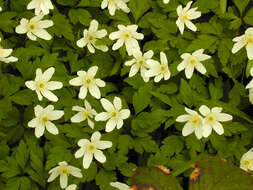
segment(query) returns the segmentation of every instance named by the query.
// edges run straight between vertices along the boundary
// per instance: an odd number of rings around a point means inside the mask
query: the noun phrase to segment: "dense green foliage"
[[[201,18],[194,21],[198,29],[197,33],[185,29],[183,36],[180,34],[175,23],[177,18],[176,9],[180,4],[185,5],[189,0],[171,0],[169,4],[163,4],[161,0],[131,0],[128,4],[131,11],[129,14],[117,10],[115,16],[110,16],[107,9],[101,10],[101,0],[53,0],[54,9],[45,18],[53,20],[54,26],[46,30],[54,37],[49,41],[42,40],[32,41],[25,36],[15,33],[15,28],[22,18],[30,18],[34,16],[33,11],[25,9],[30,0],[0,0],[0,6],[4,9],[0,14],[0,28],[1,46],[14,49],[12,56],[18,57],[18,62],[8,64],[0,62],[0,189],[7,190],[55,190],[60,189],[58,178],[51,183],[47,183],[48,171],[60,162],[65,160],[72,165],[82,169],[83,179],[69,177],[69,183],[79,184],[79,189],[90,189],[113,190],[109,183],[113,181],[129,182],[128,178],[133,175],[133,168],[144,166],[163,165],[172,170],[174,176],[178,176],[179,181],[187,190],[188,186],[184,184],[192,171],[190,164],[208,155],[217,155],[238,166],[243,153],[253,146],[253,121],[252,106],[248,98],[248,91],[244,88],[250,79],[249,71],[253,62],[248,60],[245,47],[235,55],[230,52],[233,45],[232,38],[243,34],[247,28],[253,26],[253,0],[195,0],[194,4],[202,14]],[[167,56],[172,77],[168,80],[154,83],[153,79],[146,84],[139,74],[128,78],[129,68],[123,63],[133,57],[128,57],[124,47],[117,51],[111,51],[112,42],[107,36],[98,42],[109,46],[109,52],[96,51],[93,55],[85,48],[76,47],[76,41],[82,37],[83,28],[88,28],[92,19],[98,20],[101,28],[105,28],[109,34],[117,30],[116,25],[121,24],[127,25],[135,22],[139,27],[138,31],[145,35],[144,40],[140,41],[142,51],[153,50],[155,54],[155,59],[159,60],[159,51],[164,51]],[[76,113],[71,110],[74,105],[83,106],[83,101],[78,98],[78,88],[69,85],[69,80],[73,78],[77,71],[82,69],[86,70],[93,65],[100,67],[96,76],[106,81],[106,87],[100,89],[103,97],[112,100],[114,96],[118,96],[122,99],[124,107],[131,109],[131,117],[124,121],[124,126],[119,130],[115,130],[109,133],[104,132],[106,122],[96,122],[93,130],[84,122],[76,124],[71,123],[70,118]],[[233,121],[224,123],[224,135],[220,136],[213,132],[209,137],[198,140],[194,134],[186,137],[182,136],[183,124],[175,121],[178,116],[185,113],[184,106],[197,110],[203,103],[210,107],[217,106],[222,107],[225,112],[233,115]],[[93,131],[99,131],[103,134],[103,139],[113,142],[113,147],[104,151],[108,161],[103,164],[93,161],[89,169],[85,170],[82,166],[82,159],[75,159],[74,154],[78,148],[77,143],[79,139],[85,138],[89,139]],[[36,69],[40,67],[43,71],[52,65],[56,70],[52,79],[63,82],[64,87],[54,92],[60,100],[56,104],[44,99],[40,103],[35,92],[25,88],[25,81],[34,79]],[[45,106],[52,103],[56,109],[65,111],[64,117],[54,122],[59,130],[59,135],[53,135],[47,132],[39,139],[35,137],[33,129],[28,128],[27,124],[34,116],[34,106],[38,105]],[[203,63],[207,70],[206,76],[195,72],[191,79],[187,80],[183,72],[179,73],[176,66],[181,62],[180,54],[187,52],[192,52],[200,48],[213,57]],[[98,113],[103,111],[101,104],[89,94],[87,99]]]

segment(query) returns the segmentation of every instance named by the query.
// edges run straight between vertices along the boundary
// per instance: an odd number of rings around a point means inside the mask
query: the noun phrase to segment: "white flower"
[[[146,72],[146,76],[148,77],[152,77],[155,76],[154,80],[155,82],[159,82],[163,77],[165,81],[169,79],[171,74],[169,69],[168,67],[168,63],[166,55],[164,52],[160,52],[160,64],[158,61],[152,60],[147,60],[148,67],[151,68]]]
[[[123,183],[117,182],[111,182],[110,184],[111,186],[116,188],[120,190],[128,190],[131,188],[129,186]]]
[[[1,47],[0,45],[0,61],[7,63],[14,62],[18,61],[18,58],[11,56],[9,55],[11,54],[13,50],[11,49],[3,49],[2,45]],[[1,37],[0,40],[1,42]]]
[[[125,44],[128,55],[131,56],[136,51],[140,51],[140,48],[137,40],[142,40],[144,37],[145,36],[141,33],[136,32],[138,27],[137,25],[129,25],[125,26],[120,24],[116,27],[118,27],[119,31],[113,32],[109,35],[110,40],[114,40],[118,39],[116,43],[112,46],[112,50],[114,50],[114,51],[118,49],[124,44]]]
[[[77,186],[76,184],[72,184],[68,186],[65,190],[76,190]]]
[[[225,113],[221,113],[222,109],[223,108],[218,107],[214,107],[210,110],[206,105],[202,105],[199,109],[200,113],[205,117],[203,121],[203,135],[204,137],[208,137],[211,133],[213,128],[217,134],[221,135],[225,132],[224,131],[222,124],[219,122],[223,122],[232,120],[234,118],[230,115]]]
[[[0,13],[2,11],[2,7],[0,7]]]
[[[246,89],[253,88],[253,79],[246,85]],[[250,73],[253,78],[253,66],[250,70]]]
[[[40,137],[44,134],[45,128],[46,128],[48,132],[54,135],[57,135],[59,132],[57,128],[54,123],[50,122],[52,121],[60,119],[64,114],[64,111],[58,110],[54,110],[54,106],[53,105],[49,105],[45,108],[39,105],[38,105],[34,107],[35,116],[36,117],[29,122],[28,121],[28,126],[32,128],[35,128],[35,135],[38,139]]]
[[[238,37],[233,38],[233,42],[236,42],[233,47],[232,49],[232,53],[234,54],[239,51],[239,50],[245,46],[246,48],[248,59],[253,60],[253,27],[248,28],[245,32],[245,34]]]
[[[194,1],[189,1],[184,9],[183,7],[182,9],[182,5],[178,6],[177,9],[178,18],[176,22],[177,25],[179,29],[181,34],[183,34],[184,30],[184,25],[186,25],[186,27],[193,31],[197,31],[197,29],[195,25],[191,22],[191,20],[199,18],[201,16],[201,12],[200,11],[196,11],[197,7],[193,8],[190,9],[191,5],[193,2]]]
[[[50,0],[31,0],[29,4],[28,3],[27,8],[28,10],[33,9],[35,9],[35,15],[39,15],[41,12],[45,15],[49,14],[49,10],[51,9],[55,9],[54,8]]]
[[[103,0],[101,4],[101,8],[104,9],[105,9],[107,6],[110,14],[111,15],[113,15],[111,16],[115,15],[115,11],[118,10],[120,10],[120,8],[123,12],[128,13],[130,12],[130,9],[128,8],[126,3],[130,1],[128,0]]]
[[[131,66],[130,72],[129,73],[129,77],[131,77],[135,75],[140,69],[140,73],[144,81],[147,82],[149,81],[149,77],[148,77],[144,74],[146,73],[148,68],[147,61],[151,59],[153,55],[154,54],[152,50],[150,50],[143,54],[142,53],[141,51],[137,51],[133,52],[134,59],[125,62],[126,67],[127,66]]]
[[[37,39],[37,37],[45,40],[49,40],[53,37],[44,29],[53,26],[53,21],[49,20],[40,20],[42,19],[44,15],[40,14],[41,15],[36,16],[29,20],[22,18],[19,25],[16,28],[16,33],[23,34],[27,33],[28,38],[34,41],[38,40]]]
[[[83,177],[80,169],[76,167],[74,167],[70,165],[65,161],[63,161],[58,163],[58,166],[57,166],[49,171],[49,174],[51,174],[47,181],[47,182],[51,182],[57,178],[60,174],[60,185],[62,189],[66,188],[68,184],[68,176],[71,175],[78,178],[82,178]],[[71,188],[74,189],[72,184],[66,189],[70,190]],[[76,186],[75,184],[74,186]],[[70,187],[71,186],[73,187]]]
[[[250,88],[249,91],[249,100],[252,105],[253,103],[253,88]]]
[[[56,70],[52,67],[49,67],[43,74],[42,71],[39,67],[36,71],[36,76],[34,81],[26,81],[25,84],[28,88],[36,92],[40,101],[43,99],[43,96],[47,98],[49,100],[55,102],[59,101],[58,100],[57,96],[51,92],[51,91],[62,88],[63,86],[64,85],[60,82],[56,81],[49,81],[54,73],[55,71]]]
[[[187,136],[195,132],[196,137],[199,139],[201,139],[203,135],[203,127],[202,123],[203,119],[196,111],[189,109],[186,107],[185,106],[185,110],[188,114],[181,115],[176,118],[176,121],[179,122],[187,122],[184,126],[183,131],[182,129],[182,134],[183,136]]]
[[[93,109],[92,108],[88,101],[86,100],[84,100],[85,109],[84,107],[77,106],[73,106],[72,109],[74,111],[78,111],[77,115],[76,113],[72,118],[71,116],[71,121],[74,123],[79,123],[86,120],[87,118],[88,124],[93,130],[94,126],[94,122],[89,118],[92,118],[97,114],[95,110]]]
[[[204,49],[200,49],[198,50],[197,50],[191,54],[189,53],[185,53],[181,55],[181,58],[184,60],[177,66],[177,70],[180,71],[184,70],[185,68],[185,74],[187,79],[189,79],[192,77],[195,67],[201,74],[205,74],[206,73],[206,69],[201,62],[211,58],[211,56],[204,54],[203,55]]]
[[[108,141],[102,141],[100,140],[101,136],[101,133],[97,131],[98,132],[94,132],[91,137],[91,141],[90,141],[86,139],[81,139],[78,141],[78,145],[80,148],[75,154],[75,158],[79,158],[83,156],[83,167],[86,169],[88,169],[93,159],[93,154],[95,158],[95,159],[101,163],[105,163],[106,162],[106,158],[102,151],[100,151],[111,147],[112,147],[112,142]]]
[[[250,150],[243,155],[240,161],[240,168],[246,171],[253,171],[253,148],[250,149]]]
[[[163,0],[164,5],[165,4],[169,3],[170,0]]]
[[[96,78],[94,78],[98,69],[98,67],[97,66],[93,66],[89,68],[87,72],[82,70],[77,72],[78,77],[75,78],[70,80],[69,83],[70,85],[77,86],[81,86],[79,93],[79,97],[80,99],[84,99],[86,97],[88,90],[90,94],[97,99],[100,99],[101,95],[100,91],[98,87],[105,87],[105,83],[103,80]]]
[[[111,132],[117,125],[117,129],[120,129],[123,125],[123,120],[128,118],[130,115],[130,110],[128,109],[122,109],[122,105],[121,100],[119,97],[115,97],[113,101],[113,105],[111,102],[104,98],[103,97],[100,101],[103,107],[106,111],[107,112],[102,112],[96,115],[95,118],[96,121],[104,121],[108,120],[106,124],[105,132]]]
[[[98,24],[99,24],[97,20],[93,20],[90,22],[90,26],[88,30],[86,28],[83,32],[83,35],[84,37],[77,41],[77,46],[81,48],[85,47],[87,44],[88,50],[92,53],[96,52],[95,51],[95,48],[100,50],[104,52],[108,51],[108,47],[105,45],[96,45],[97,38],[98,39],[100,39],[106,36],[107,35],[107,31],[105,29],[99,30],[98,29]]]

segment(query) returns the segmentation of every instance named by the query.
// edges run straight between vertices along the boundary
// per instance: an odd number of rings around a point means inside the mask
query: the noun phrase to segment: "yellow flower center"
[[[97,149],[96,145],[94,143],[90,142],[88,143],[87,143],[86,147],[86,151],[90,153],[95,153]]]
[[[83,85],[88,88],[90,86],[94,83],[94,78],[90,76],[86,76],[83,80]]]
[[[206,116],[206,120],[209,124],[213,124],[217,122],[217,119],[215,115],[211,113]]]
[[[185,21],[190,20],[189,17],[188,13],[186,13],[182,16],[182,20]]]
[[[113,3],[112,4],[116,3],[115,0],[109,0],[109,3]]]
[[[70,173],[69,168],[66,166],[60,166],[59,171],[60,174],[64,174],[69,175]]]
[[[36,25],[36,23],[34,22],[30,22],[28,25],[28,30],[32,32],[33,31],[37,28]]]
[[[188,61],[188,65],[192,67],[195,67],[197,65],[198,61],[199,60],[194,57],[191,57]]]
[[[136,62],[137,66],[143,68],[147,68],[146,61],[147,60],[143,57],[141,57],[137,59]]]
[[[2,46],[0,46],[0,56],[4,55],[5,52]]]
[[[110,118],[113,119],[117,119],[119,116],[119,111],[115,109],[111,111],[110,114]]]
[[[49,120],[47,115],[43,115],[40,119],[40,121],[41,125],[45,125]]]
[[[197,116],[192,116],[192,117],[189,121],[190,125],[194,127],[196,127],[200,125],[200,118]]]
[[[46,89],[47,87],[47,81],[42,80],[38,80],[40,81],[37,81],[36,86],[38,90],[42,91]]]
[[[88,43],[94,43],[96,38],[95,37],[92,33],[88,32],[87,31],[86,37],[86,41],[87,39]]]
[[[122,33],[122,37],[124,40],[129,39],[133,36],[132,35],[131,31],[125,31]]]
[[[248,158],[250,159],[245,159],[243,162],[244,169],[245,168],[249,168],[249,165],[252,164],[253,160],[252,158]]]
[[[160,71],[163,75],[164,74],[166,73],[168,69],[167,70],[167,65],[163,64],[162,63],[160,67]]]
[[[83,111],[82,115],[84,119],[87,119],[88,118],[90,114],[88,110],[84,110],[86,111]]]
[[[250,43],[253,43],[253,36],[248,36],[247,38],[246,36],[245,43],[246,45]]]

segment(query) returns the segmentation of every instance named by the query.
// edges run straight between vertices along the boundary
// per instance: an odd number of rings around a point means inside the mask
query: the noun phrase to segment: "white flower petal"
[[[113,147],[112,146],[112,142],[108,141],[98,141],[96,144],[97,148],[100,149],[104,150],[105,149]]]
[[[122,106],[121,99],[118,97],[114,97],[113,103],[115,108],[119,110],[123,107]]]
[[[101,98],[101,94],[99,89],[96,85],[92,85],[94,86],[89,87],[89,91],[91,95],[97,99],[100,99]]]
[[[191,117],[190,115],[184,114],[185,115],[181,115],[176,118],[176,121],[179,122],[184,122],[188,121]]]
[[[229,121],[233,119],[234,118],[230,115],[225,113],[218,113],[217,116],[218,120],[222,122]]]
[[[95,116],[95,120],[98,121],[105,121],[109,119],[109,117],[107,113],[108,112],[102,112],[100,113]]]
[[[108,132],[112,132],[110,131],[114,130],[114,128],[115,128],[117,124],[117,120],[110,119],[106,124],[106,125],[105,131]]]
[[[68,182],[68,178],[67,174],[64,173],[60,175],[60,187],[63,189],[67,187]]]
[[[62,82],[54,81],[49,81],[48,84],[47,88],[48,86],[48,90],[52,90],[61,89],[63,86]]]
[[[46,91],[41,91],[42,95],[48,99],[49,100],[53,102],[57,102],[58,100],[57,96],[50,91],[48,90],[44,90]]]
[[[83,116],[82,112],[80,112],[76,114],[72,117],[71,118],[71,122],[75,123],[79,123],[85,120]]]
[[[114,109],[114,107],[112,103],[106,99],[104,98],[103,97],[100,101],[104,109],[108,112],[109,112]]]
[[[127,119],[130,115],[130,110],[128,109],[122,109],[119,114],[120,114],[120,118],[123,119]]]
[[[87,95],[87,91],[88,91],[86,87],[85,86],[81,86],[79,93],[79,95],[78,95],[80,99],[85,99],[85,98]]]
[[[101,163],[102,163],[106,162],[106,158],[102,151],[101,150],[97,150],[94,154],[95,159]]]
[[[75,158],[79,158],[83,156],[85,152],[85,149],[82,147],[76,151],[75,154]]]
[[[70,174],[74,176],[74,177],[81,178],[83,177],[80,169],[72,166],[68,166]]]
[[[98,142],[99,141],[101,137],[101,133],[97,131],[93,133],[91,137],[91,142]]]
[[[43,135],[45,130],[45,126],[39,126],[35,128],[35,135],[38,139],[39,138]]]
[[[187,136],[193,133],[195,129],[195,128],[191,126],[187,123],[184,125],[183,131],[182,129],[182,134],[183,136]]]
[[[212,126],[216,133],[220,135],[221,135],[225,132],[224,131],[223,127],[221,123],[217,122],[216,124]]]
[[[88,169],[91,163],[93,158],[93,154],[87,153],[85,153],[83,159],[83,165],[84,169]]]
[[[206,116],[210,113],[210,109],[205,105],[202,105],[199,109],[200,113],[204,116]]]
[[[46,124],[46,128],[48,132],[54,135],[60,134],[59,133],[59,132],[56,126],[54,126],[56,125],[51,122],[49,122]]]

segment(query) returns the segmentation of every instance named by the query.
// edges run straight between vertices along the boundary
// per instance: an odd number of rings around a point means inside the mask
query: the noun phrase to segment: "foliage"
[[[82,169],[83,178],[69,178],[69,184],[79,184],[79,189],[94,189],[113,190],[109,182],[120,180],[126,182],[133,174],[132,169],[141,166],[163,165],[171,169],[182,185],[190,174],[190,164],[203,157],[217,155],[224,158],[229,163],[239,166],[241,157],[249,148],[253,147],[252,107],[245,87],[249,80],[249,71],[253,62],[248,60],[245,47],[235,55],[230,52],[233,45],[232,38],[243,34],[246,29],[253,26],[253,0],[234,0],[230,1],[220,0],[195,0],[193,5],[197,6],[202,15],[195,23],[198,29],[197,33],[186,29],[183,35],[180,34],[175,23],[177,18],[176,9],[180,4],[185,5],[189,0],[171,0],[167,5],[160,0],[131,0],[128,4],[131,11],[129,15],[117,9],[115,16],[111,16],[107,9],[100,9],[102,0],[53,0],[54,9],[44,18],[53,20],[54,26],[47,30],[54,38],[49,41],[42,40],[32,41],[24,35],[15,33],[15,28],[22,18],[33,18],[33,11],[25,9],[30,0],[0,0],[0,6],[4,9],[0,14],[0,28],[1,46],[13,49],[13,56],[18,57],[19,61],[14,63],[0,63],[0,187],[4,190],[55,190],[60,189],[58,177],[53,183],[47,183],[49,170],[56,166],[58,162],[65,161],[72,165]],[[160,51],[165,52],[169,63],[169,68],[172,75],[169,80],[156,83],[152,79],[146,84],[139,74],[129,78],[129,67],[124,65],[125,61],[132,59],[122,47],[119,51],[112,51],[111,46],[113,42],[107,36],[99,42],[108,46],[110,51],[104,52],[96,49],[95,54],[91,54],[86,47],[78,48],[75,42],[83,36],[83,30],[88,27],[92,19],[98,20],[100,28],[105,28],[109,34],[117,30],[117,24],[135,24],[139,26],[138,31],[146,36],[140,43],[142,51],[154,50],[154,59],[159,60]],[[86,70],[95,64],[99,68],[96,76],[106,81],[106,87],[101,88],[102,97],[112,100],[114,96],[118,96],[122,99],[123,107],[131,109],[131,116],[124,122],[124,126],[109,133],[104,132],[105,122],[96,122],[94,130],[89,127],[87,122],[77,123],[71,123],[70,118],[76,113],[72,111],[72,106],[78,105],[83,107],[83,101],[78,99],[78,88],[69,85],[69,80],[73,78],[78,70]],[[224,112],[233,115],[233,121],[223,124],[225,132],[222,137],[213,132],[208,138],[197,139],[193,134],[183,138],[182,133],[183,125],[175,121],[178,116],[184,114],[184,106],[197,110],[204,104],[211,107],[218,106],[223,108]],[[81,159],[75,159],[74,154],[78,148],[77,143],[79,139],[85,138],[89,139],[93,131],[99,131],[103,134],[103,139],[113,142],[113,147],[104,151],[108,161],[103,164],[93,161],[89,169],[83,169]],[[40,102],[35,92],[26,88],[25,81],[34,79],[36,69],[40,67],[43,71],[52,66],[57,70],[51,79],[63,82],[64,88],[54,91],[60,101],[53,103],[45,99]],[[34,135],[34,129],[28,128],[28,122],[34,118],[34,107],[38,104],[42,106],[53,104],[57,110],[64,110],[64,117],[54,122],[59,130],[59,135],[52,135],[46,131],[44,136],[38,139]],[[211,55],[211,59],[203,63],[208,71],[204,76],[196,72],[190,80],[186,79],[184,73],[177,71],[177,66],[182,60],[179,55],[188,52],[192,52],[203,47],[206,54]],[[100,102],[88,94],[87,99],[98,113],[103,111]],[[198,161],[199,165],[206,169],[206,161]],[[232,183],[228,183],[229,190],[233,187]],[[205,180],[204,175],[199,181]],[[195,189],[194,184],[189,187]],[[224,166],[220,163],[219,168]]]

